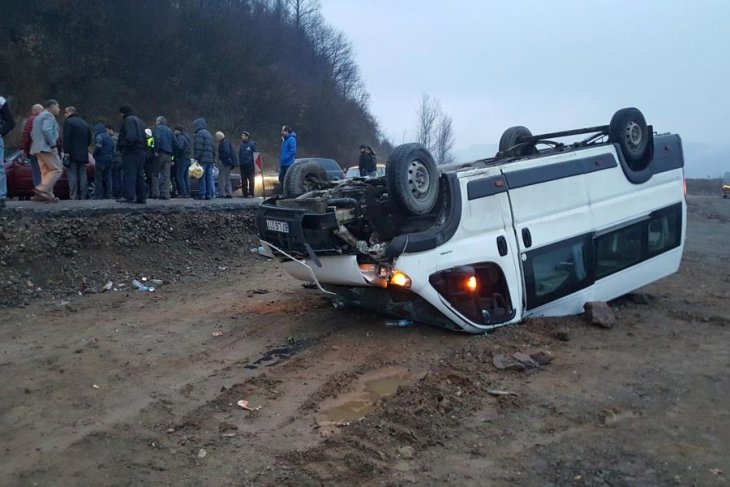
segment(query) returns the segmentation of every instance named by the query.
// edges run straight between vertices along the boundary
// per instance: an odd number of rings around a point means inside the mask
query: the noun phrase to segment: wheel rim
[[[639,147],[642,141],[642,131],[640,125],[633,121],[629,121],[626,126],[625,133],[625,139],[627,143],[630,148],[635,149]]]
[[[410,162],[408,170],[408,186],[412,194],[417,198],[421,198],[426,195],[430,186],[430,176],[427,168],[420,160],[414,160]]]

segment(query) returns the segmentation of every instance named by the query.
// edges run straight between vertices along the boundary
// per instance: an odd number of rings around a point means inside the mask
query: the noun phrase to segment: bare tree
[[[288,0],[288,4],[292,20],[295,28],[299,33],[299,35],[309,34],[322,23],[322,17],[320,12],[321,6],[318,0]]]
[[[362,103],[367,103],[367,94],[364,89],[358,66],[355,62],[352,44],[342,31],[336,30],[325,24],[316,24],[312,30],[312,37],[316,51],[318,52],[330,67],[333,82],[343,97]]]
[[[433,153],[435,138],[435,132],[436,124],[441,112],[440,102],[435,99],[431,99],[430,95],[424,92],[421,97],[421,101],[417,111],[417,133],[416,137],[418,142],[423,145],[426,149]]]
[[[455,142],[455,137],[453,131],[452,120],[443,110],[439,100],[430,97],[429,93],[423,93],[419,107],[417,111],[417,141],[423,145],[434,157],[437,164],[444,164],[453,161],[453,156],[451,152]]]
[[[434,150],[434,154],[437,164],[447,164],[453,162],[454,158],[452,151],[455,141],[451,117],[442,111],[436,125],[436,137]]]

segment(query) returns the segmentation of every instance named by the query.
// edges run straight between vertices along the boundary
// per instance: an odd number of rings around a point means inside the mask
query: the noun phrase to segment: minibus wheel
[[[517,157],[528,156],[537,152],[533,143],[525,143],[527,139],[531,138],[532,134],[530,130],[523,126],[514,126],[505,130],[500,139],[499,144],[499,152],[505,157]],[[514,147],[521,143],[525,144],[518,147]]]
[[[609,129],[609,140],[610,142],[619,144],[625,159],[632,170],[636,171],[640,171],[646,168],[650,160],[647,154],[649,146],[650,136],[646,122],[644,117],[640,110],[632,107],[619,110],[615,113],[610,122]]]
[[[429,213],[435,205],[439,195],[439,174],[434,159],[425,147],[416,143],[411,143],[397,146],[389,157],[386,164],[386,188],[391,199],[406,213],[414,215],[421,215]]]

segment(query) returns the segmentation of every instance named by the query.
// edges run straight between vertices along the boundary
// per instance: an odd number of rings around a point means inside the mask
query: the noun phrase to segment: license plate
[[[276,221],[272,220],[266,220],[266,225],[268,230],[284,233],[289,233],[289,226],[287,222]]]

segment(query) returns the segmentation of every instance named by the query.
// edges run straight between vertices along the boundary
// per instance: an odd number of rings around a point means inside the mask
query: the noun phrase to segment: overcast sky
[[[371,96],[371,109],[386,136],[396,144],[413,139],[417,105],[424,91],[439,99],[452,118],[456,134],[456,149],[497,141],[505,127],[524,124],[535,133],[606,124],[615,110],[631,105],[641,109],[656,131],[679,133],[687,142],[728,142],[730,130],[730,0],[655,0],[567,1],[545,0],[524,1],[428,0],[321,0],[322,12],[327,21],[344,32],[352,42],[366,88]]]

